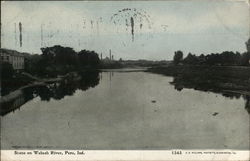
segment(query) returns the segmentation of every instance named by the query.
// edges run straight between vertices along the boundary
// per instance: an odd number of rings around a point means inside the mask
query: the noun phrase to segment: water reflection
[[[57,82],[43,86],[32,87],[26,88],[22,90],[20,95],[13,100],[9,102],[5,102],[1,104],[1,114],[2,116],[8,113],[17,109],[20,109],[21,106],[30,100],[34,98],[39,96],[40,97],[42,101],[49,101],[52,99],[58,100],[62,99],[66,96],[72,96],[75,92],[75,91],[79,89],[80,90],[85,91],[92,87],[92,88],[98,85],[100,80],[99,72],[97,71],[93,71],[89,72],[82,72],[75,76],[71,78],[66,79],[60,82]]]
[[[215,94],[212,92],[203,92],[191,89],[186,89],[181,92],[176,91],[173,85],[169,84],[174,78],[143,72],[114,72],[112,77],[112,72],[103,72],[94,76],[86,75],[83,80],[73,81],[67,87],[67,82],[62,82],[58,84],[52,84],[46,88],[40,87],[41,89],[32,90],[23,96],[37,97],[22,106],[20,111],[6,115],[2,119],[1,146],[4,150],[15,149],[66,149],[107,150],[159,150],[180,149],[233,149],[244,150],[249,149],[249,115],[244,108],[246,101],[241,97],[238,99],[228,99],[221,95]],[[90,88],[91,85],[96,87],[86,91],[77,90],[72,96],[60,100],[62,93],[69,95],[74,93],[74,89],[83,89]],[[64,88],[66,85],[67,89],[58,89],[59,87]],[[93,79],[97,82],[93,85]],[[186,88],[183,84],[181,88]],[[44,101],[37,98],[41,97]],[[22,102],[22,98],[18,101]],[[249,100],[247,103],[249,107]]]
[[[245,94],[241,94],[239,90],[239,92],[236,91],[224,90],[217,86],[216,85],[218,82],[218,80],[203,79],[204,78],[198,77],[194,77],[190,78],[183,76],[177,76],[175,77],[174,77],[172,82],[169,83],[173,85],[174,85],[175,89],[179,91],[182,91],[183,88],[196,89],[194,90],[206,91],[220,94],[224,96],[232,99],[234,98],[238,99],[242,97],[246,101],[245,104],[245,108],[248,112],[250,115],[250,96]]]
[[[250,96],[244,96],[245,101],[246,99],[245,108],[248,112],[250,115]]]
[[[46,86],[40,86],[28,88],[23,89],[20,95],[10,102],[6,102],[1,104],[1,109],[0,113],[2,116],[10,112],[20,108],[21,106],[30,100],[34,99],[36,97],[40,97],[42,101],[50,101],[51,99],[60,100],[67,96],[71,96],[77,91],[75,90],[80,90],[85,91],[92,87],[92,88],[98,85],[100,81],[104,76],[105,72],[109,81],[109,85],[110,89],[112,80],[115,75],[114,71],[106,72],[90,71],[92,72],[83,72],[76,76],[72,78],[63,80],[63,81],[50,84]],[[232,99],[234,98],[238,99],[243,98],[245,101],[245,108],[250,115],[250,96],[239,93],[232,92],[228,91],[224,91],[213,84],[213,80],[205,80],[201,78],[194,78],[196,77],[189,78],[177,76],[178,77],[173,77],[173,81],[169,83],[174,85],[175,89],[181,92],[183,88],[196,89],[194,90],[206,91],[220,94],[224,96]]]

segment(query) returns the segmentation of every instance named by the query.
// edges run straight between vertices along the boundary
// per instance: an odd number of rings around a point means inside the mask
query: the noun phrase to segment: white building
[[[4,49],[1,48],[0,51],[1,61],[10,63],[13,67],[14,70],[20,70],[24,69],[24,56],[23,54],[18,52],[14,50]]]

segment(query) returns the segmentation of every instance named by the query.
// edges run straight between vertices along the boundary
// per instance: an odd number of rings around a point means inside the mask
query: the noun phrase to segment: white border
[[[183,161],[181,160],[204,161],[212,160],[225,161],[250,161],[250,151],[246,150],[247,151],[231,150],[180,150],[175,150],[146,150],[140,151],[136,150],[132,151],[112,150],[70,150],[38,150],[36,151],[41,151],[49,154],[35,154],[34,152],[35,150],[1,150],[1,161],[31,161],[29,160],[36,161],[58,161],[56,160],[65,161],[76,161],[83,160],[81,161],[92,160],[104,160],[115,161],[120,160],[118,161],[128,160],[130,161],[135,160],[140,160],[140,161],[144,160],[157,161],[155,160],[164,161],[162,160],[169,161],[178,160]],[[66,151],[75,153],[75,155],[71,154],[66,154],[65,155]],[[51,154],[52,151],[60,153],[62,154]],[[77,154],[77,151],[83,152],[85,154]],[[14,153],[20,153],[22,152],[27,154],[16,154]],[[180,152],[182,154],[174,154]],[[31,154],[26,153],[30,152]]]

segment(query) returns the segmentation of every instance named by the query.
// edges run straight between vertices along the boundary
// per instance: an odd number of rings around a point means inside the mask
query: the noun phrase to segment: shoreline
[[[0,98],[0,104],[2,108],[0,108],[0,115],[2,116],[10,112],[20,108],[21,106],[30,100],[34,98],[40,96],[41,100],[45,100],[47,101],[51,99],[51,98],[56,99],[61,99],[65,96],[68,95],[72,95],[77,89],[86,90],[89,88],[96,86],[99,80],[99,78],[97,74],[99,71],[88,73],[91,71],[82,71],[80,72],[70,72],[63,76],[60,76],[60,78],[56,78],[42,79],[38,81],[37,82],[38,78],[34,81],[30,83],[27,85],[23,86],[12,92]],[[66,91],[66,93],[62,92]]]
[[[155,67],[151,68],[146,71],[147,72],[165,75],[174,77],[173,83],[172,81],[171,84],[175,85],[176,89],[189,88],[206,91],[216,92],[224,94],[225,93],[231,93],[236,95],[240,94],[241,95],[245,95],[250,96],[250,67],[236,66],[201,66],[179,65],[175,66],[165,66]]]
[[[227,67],[219,66],[192,66],[181,65],[177,66],[162,66],[147,68],[136,69],[132,68],[126,69],[100,69],[97,71],[104,72],[147,72],[169,76],[173,77],[173,81],[169,83],[174,85],[176,90],[180,91],[184,88],[188,88],[203,91],[210,91],[215,93],[219,93],[228,97],[237,97],[241,96],[248,97],[250,96],[250,67],[233,67],[225,66]],[[70,79],[76,80],[79,78],[79,74],[76,72],[70,72],[66,74],[57,78],[50,78],[44,79],[35,77],[26,73],[25,75],[33,79],[34,81],[13,91],[6,95],[0,97],[0,105],[8,104],[18,98],[23,96],[23,90],[34,87],[46,86],[52,83],[58,82]],[[2,105],[1,112],[7,111]]]
[[[1,107],[0,111],[1,115],[5,113],[7,112],[5,111],[10,111],[14,109],[16,109],[17,108],[13,106],[13,108],[7,108],[7,109],[3,106],[5,105],[17,100],[17,101],[19,105],[25,103],[25,101],[23,97],[24,93],[23,91],[30,88],[46,86],[52,83],[59,82],[64,81],[62,80],[73,79],[78,79],[78,74],[75,72],[70,72],[65,75],[58,78],[53,78],[43,79],[35,77],[31,75],[30,76],[26,75],[26,76],[31,77],[33,77],[33,82],[26,85],[22,86],[19,88],[13,91],[12,91],[8,94],[0,97],[0,103]]]

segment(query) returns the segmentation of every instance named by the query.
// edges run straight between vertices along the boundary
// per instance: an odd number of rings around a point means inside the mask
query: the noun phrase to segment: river
[[[47,89],[37,89],[32,91],[26,102],[18,109],[6,114],[1,117],[1,149],[86,149],[101,150],[105,149],[112,150],[144,150],[148,149],[155,150],[184,149],[226,149],[249,150],[249,114],[245,108],[246,104],[246,100],[242,97],[234,98],[226,97],[218,93],[208,92],[184,88],[180,91],[170,84],[173,78],[165,76],[138,71],[132,72],[107,71],[90,76],[86,75],[84,81],[63,85],[59,84],[55,84]]]

